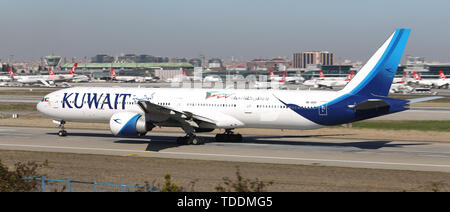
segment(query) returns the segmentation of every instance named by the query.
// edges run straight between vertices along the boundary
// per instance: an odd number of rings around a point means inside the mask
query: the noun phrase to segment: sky
[[[147,54],[157,56],[182,57],[198,57],[203,54],[206,58],[219,57],[225,59],[234,58],[244,60],[255,58],[269,58],[281,56],[291,58],[293,53],[306,51],[321,50],[333,52],[338,61],[345,59],[366,61],[397,28],[411,28],[412,32],[405,51],[409,55],[425,57],[427,61],[450,62],[450,0],[382,0],[372,1],[350,0],[328,0],[312,1],[290,0],[124,0],[0,0],[0,58],[4,61],[14,55],[14,59],[37,59],[47,55],[54,54],[69,58],[91,57],[97,54],[108,54],[114,57],[124,53]]]

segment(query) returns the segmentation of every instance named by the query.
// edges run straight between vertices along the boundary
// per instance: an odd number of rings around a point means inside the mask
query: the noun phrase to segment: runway
[[[214,143],[212,134],[202,134],[208,142],[204,145],[196,146],[181,146],[176,144],[176,137],[184,134],[169,132],[151,132],[145,138],[120,138],[112,136],[109,131],[99,130],[68,129],[69,137],[57,137],[55,128],[0,127],[0,149],[7,150],[19,150],[75,153],[84,154],[94,154],[111,155],[127,157],[151,157],[245,162],[258,163],[293,164],[305,165],[392,169],[405,170],[450,172],[450,143],[419,142],[407,141],[397,141],[334,139],[317,136],[244,136],[244,143]]]

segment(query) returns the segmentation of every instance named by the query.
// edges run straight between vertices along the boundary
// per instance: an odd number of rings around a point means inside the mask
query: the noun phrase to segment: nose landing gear
[[[67,136],[67,131],[66,131],[64,126],[66,122],[63,120],[58,121],[54,120],[53,122],[58,124],[59,129],[60,129],[58,133],[58,134],[60,137],[64,137]]]

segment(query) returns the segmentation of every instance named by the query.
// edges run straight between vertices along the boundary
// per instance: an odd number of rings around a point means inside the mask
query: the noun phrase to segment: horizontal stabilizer
[[[354,108],[355,111],[366,110],[370,110],[382,108],[389,107],[389,104],[384,101],[385,100],[377,99],[370,99],[368,100],[363,102],[356,105]]]
[[[445,97],[439,96],[434,96],[430,97],[417,98],[413,99],[408,99],[409,103],[416,103],[426,101],[430,101],[432,100],[444,98]]]

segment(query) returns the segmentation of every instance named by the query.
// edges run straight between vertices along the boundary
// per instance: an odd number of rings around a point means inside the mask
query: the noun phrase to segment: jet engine
[[[144,135],[153,128],[153,125],[149,126],[146,121],[144,116],[138,113],[128,112],[121,112],[113,115],[110,120],[110,129],[113,135],[118,136],[129,137],[142,136]]]

